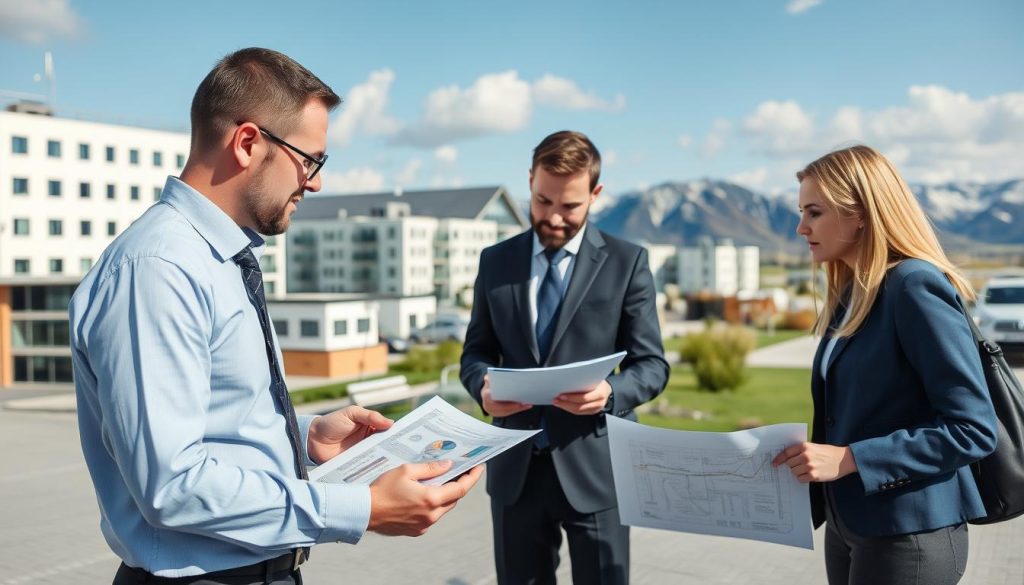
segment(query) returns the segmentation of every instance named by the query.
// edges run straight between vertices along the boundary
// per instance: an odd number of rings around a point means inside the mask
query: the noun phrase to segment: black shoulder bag
[[[986,381],[997,419],[997,445],[993,453],[970,466],[986,510],[987,516],[968,521],[972,524],[990,524],[1012,519],[1024,513],[1024,394],[1020,383],[1007,363],[1002,351],[997,344],[984,338],[974,321],[965,311],[969,324],[978,347]]]

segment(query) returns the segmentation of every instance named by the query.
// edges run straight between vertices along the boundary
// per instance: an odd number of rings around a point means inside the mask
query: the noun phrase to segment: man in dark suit
[[[568,539],[575,584],[626,584],[629,577],[629,531],[620,523],[612,478],[605,416],[617,416],[635,420],[634,408],[656,397],[666,385],[669,369],[663,355],[652,277],[645,249],[607,235],[587,223],[589,208],[600,192],[600,154],[582,133],[563,131],[547,136],[535,149],[529,177],[531,230],[482,251],[474,295],[474,303],[461,363],[461,382],[498,427],[541,430],[540,434],[488,462],[487,489],[491,496],[496,568],[499,584],[554,583],[563,528]],[[554,366],[603,356],[626,350],[620,370],[595,387],[560,395],[551,407],[492,400],[486,369],[491,366],[514,368]]]

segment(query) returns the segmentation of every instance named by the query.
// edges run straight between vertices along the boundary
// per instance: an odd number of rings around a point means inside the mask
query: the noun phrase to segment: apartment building
[[[740,292],[751,292],[759,289],[759,248],[755,246],[744,246],[736,247],[731,240],[725,239],[716,244],[711,238],[702,238],[697,246],[679,248],[678,255],[677,275],[680,291],[685,294],[689,293],[708,292],[724,296],[733,296]]]
[[[57,386],[71,384],[67,323],[67,303],[75,287],[109,244],[159,198],[168,175],[178,175],[186,162],[190,144],[190,134],[57,117],[45,105],[18,103],[0,112],[0,386]],[[270,238],[267,252],[261,260],[269,296],[285,291],[284,238]]]
[[[288,234],[288,292],[358,292],[407,296],[431,294],[442,300],[452,300],[471,290],[476,277],[480,252],[486,247],[526,229],[528,220],[503,187],[479,188],[348,195],[310,196],[300,203]]]

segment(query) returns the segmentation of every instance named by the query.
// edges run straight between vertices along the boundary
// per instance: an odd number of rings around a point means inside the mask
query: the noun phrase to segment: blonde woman
[[[995,449],[996,421],[973,338],[961,307],[965,300],[975,298],[971,286],[946,257],[922,209],[891,163],[876,151],[863,145],[828,153],[798,173],[801,220],[796,232],[807,240],[814,264],[823,266],[827,277],[827,298],[814,330],[821,336],[812,371],[813,420],[812,441],[788,447],[773,463],[787,465],[800,482],[809,482],[815,527],[826,523],[826,569],[830,585],[956,584],[966,568],[968,545],[966,521],[985,513],[968,465]]]

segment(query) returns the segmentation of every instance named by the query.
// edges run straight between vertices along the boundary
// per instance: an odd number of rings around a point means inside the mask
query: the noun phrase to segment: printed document
[[[608,416],[607,425],[620,517],[623,524],[711,535],[751,539],[810,549],[813,545],[808,486],[798,482],[786,466],[772,467],[771,460],[785,448],[806,440],[806,424],[778,424],[729,433],[679,431],[655,428]]]
[[[476,419],[452,406],[440,397],[435,397],[401,418],[388,430],[370,436],[309,472],[309,480],[333,483],[370,484],[380,475],[405,463],[418,463],[436,460],[451,460],[453,465],[445,474],[421,482],[428,485],[439,485],[461,474],[539,432],[502,429]]]
[[[536,405],[551,405],[557,395],[567,392],[587,391],[594,388],[611,374],[626,355],[625,351],[594,359],[546,368],[513,369],[492,367],[488,370],[492,399],[503,401],[515,401]]]

